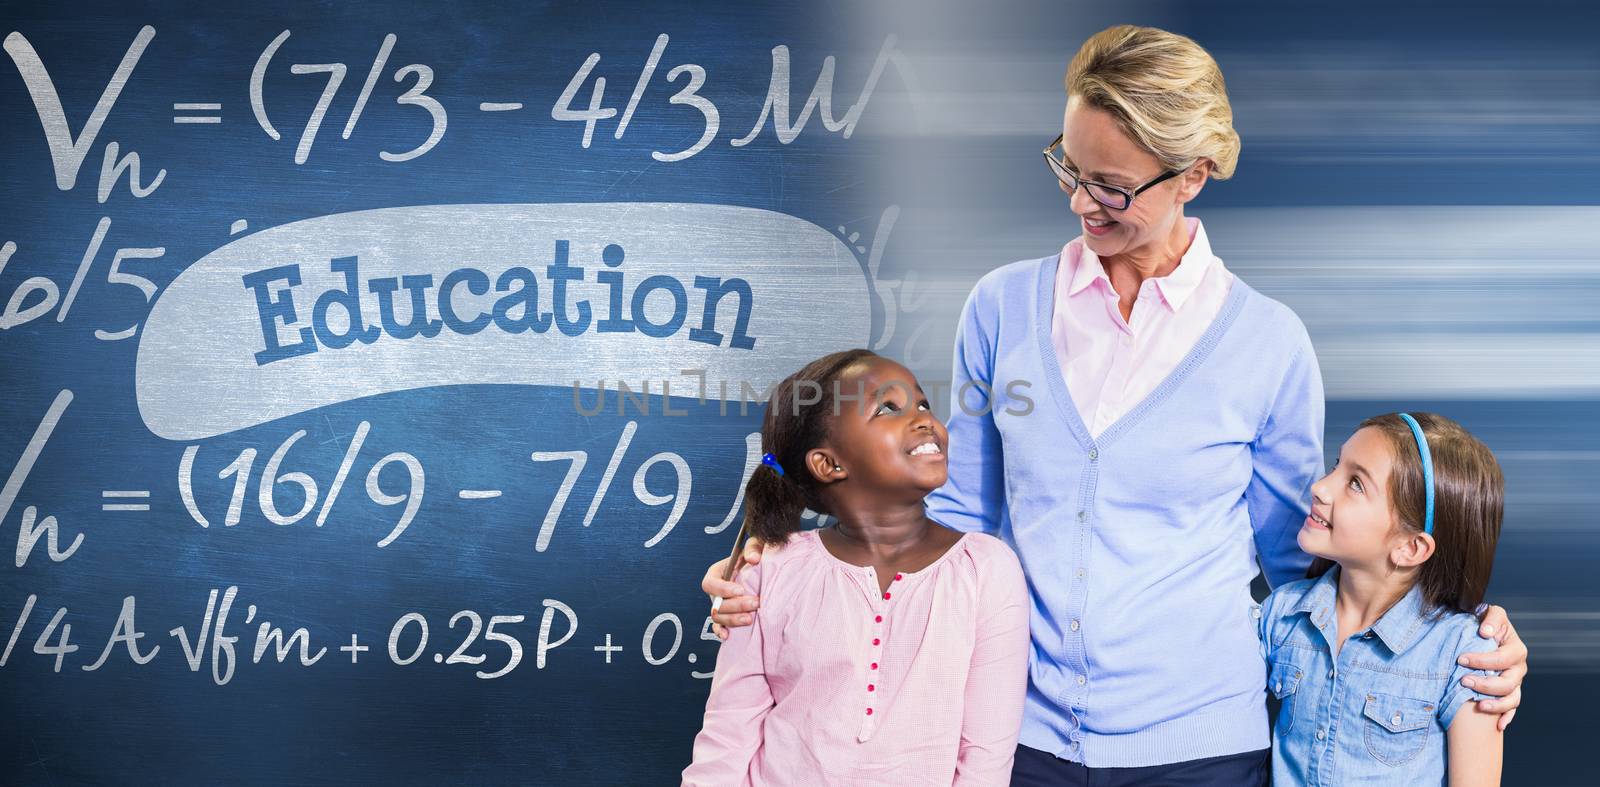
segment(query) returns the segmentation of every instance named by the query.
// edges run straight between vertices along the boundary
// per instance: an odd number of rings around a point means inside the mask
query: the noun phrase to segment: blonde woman
[[[949,415],[948,482],[928,497],[928,516],[957,530],[995,533],[1016,549],[1031,593],[1029,684],[1012,785],[1265,784],[1270,742],[1251,582],[1261,565],[1274,587],[1305,576],[1310,560],[1296,544],[1312,482],[1321,475],[1324,404],[1320,370],[1306,330],[1293,311],[1247,286],[1214,254],[1201,221],[1184,213],[1209,180],[1231,177],[1241,149],[1222,75],[1213,58],[1190,38],[1151,28],[1118,25],[1090,37],[1068,66],[1062,133],[1044,151],[1082,231],[1056,254],[1003,266],[980,279],[963,309],[955,347],[952,390],[968,392]],[[1479,704],[1508,722],[1526,669],[1526,650],[1499,607],[1490,607],[1479,632],[1500,642],[1497,651],[1470,655],[1466,667],[1504,672],[1478,681],[1476,691],[1504,699]],[[715,618],[721,625],[747,625],[758,604],[735,583],[720,581],[720,563],[707,572],[703,589],[724,599]],[[1331,757],[1337,740],[1364,735],[1360,729],[1328,728],[1317,736]],[[746,561],[760,561],[760,544],[746,550]]]

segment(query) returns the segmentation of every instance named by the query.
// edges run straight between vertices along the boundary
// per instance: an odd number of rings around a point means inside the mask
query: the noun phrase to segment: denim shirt
[[[1478,620],[1470,614],[1448,611],[1436,617],[1425,611],[1420,585],[1414,587],[1369,629],[1352,634],[1335,658],[1332,645],[1338,634],[1335,606],[1339,568],[1335,566],[1321,577],[1282,585],[1264,602],[1260,623],[1263,653],[1268,663],[1268,690],[1281,701],[1272,741],[1273,785],[1400,784],[1443,784],[1446,777],[1446,729],[1465,702],[1487,697],[1459,684],[1463,676],[1492,674],[1457,665],[1462,653],[1492,651],[1497,642],[1478,637]]]

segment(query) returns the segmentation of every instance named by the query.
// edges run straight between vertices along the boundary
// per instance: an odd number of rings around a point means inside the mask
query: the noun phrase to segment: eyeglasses
[[[1063,153],[1056,152],[1064,139],[1064,135],[1058,135],[1051,144],[1044,149],[1043,153],[1052,171],[1069,192],[1075,192],[1080,184],[1086,187],[1090,196],[1098,203],[1113,210],[1127,210],[1137,195],[1182,173],[1177,170],[1169,170],[1144,184],[1131,190],[1123,187],[1081,179],[1078,175],[1066,166]]]

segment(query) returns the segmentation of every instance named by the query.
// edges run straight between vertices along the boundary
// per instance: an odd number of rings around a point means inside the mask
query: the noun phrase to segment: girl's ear
[[[841,466],[831,448],[821,447],[808,452],[805,460],[806,470],[820,483],[826,484],[842,480],[848,476],[846,472]]]
[[[1407,568],[1419,566],[1432,557],[1436,550],[1436,543],[1433,536],[1425,533],[1410,533],[1405,535],[1391,551],[1391,559],[1397,567]]]

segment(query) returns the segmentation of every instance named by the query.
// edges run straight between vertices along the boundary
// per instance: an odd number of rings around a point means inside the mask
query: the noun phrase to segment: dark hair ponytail
[[[768,401],[762,429],[762,451],[773,455],[785,471],[781,476],[775,468],[759,465],[745,487],[746,527],[750,536],[768,543],[781,542],[800,529],[800,515],[805,508],[821,513],[829,513],[818,482],[805,463],[806,455],[827,439],[831,425],[838,379],[847,367],[860,361],[880,357],[870,350],[854,349],[834,353],[815,360],[776,385]],[[801,397],[797,389],[803,383],[809,388],[814,384],[821,393],[815,403]]]

